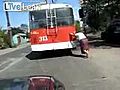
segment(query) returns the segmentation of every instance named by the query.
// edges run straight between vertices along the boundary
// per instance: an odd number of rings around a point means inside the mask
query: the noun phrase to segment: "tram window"
[[[46,18],[46,11],[45,10],[41,10],[39,11],[31,11],[30,14],[33,18],[34,16],[34,20],[39,21],[37,20],[44,19]]]
[[[57,25],[60,26],[69,25],[74,23],[73,10],[70,8],[58,8],[57,10],[56,8],[57,21]]]
[[[42,28],[46,26],[46,10],[41,10],[39,11],[31,11],[30,14],[30,25],[31,27],[29,28]]]

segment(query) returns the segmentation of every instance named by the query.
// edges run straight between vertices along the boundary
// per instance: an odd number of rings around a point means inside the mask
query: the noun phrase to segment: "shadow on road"
[[[81,54],[82,55],[75,54],[73,54],[70,56],[82,58],[86,58],[86,56]]]
[[[53,51],[49,51],[35,52],[31,52],[27,55],[25,56],[30,60],[34,60],[41,59],[52,58],[66,56],[70,56],[72,54],[70,50],[51,50]]]

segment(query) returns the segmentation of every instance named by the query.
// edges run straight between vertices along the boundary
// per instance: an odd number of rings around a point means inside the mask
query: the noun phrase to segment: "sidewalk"
[[[19,45],[18,47],[14,48],[12,48],[0,49],[0,55],[3,55],[17,50],[30,46],[30,43],[26,43],[26,44]]]

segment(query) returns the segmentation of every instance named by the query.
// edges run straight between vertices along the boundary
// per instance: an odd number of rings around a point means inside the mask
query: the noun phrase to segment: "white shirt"
[[[87,37],[81,32],[76,33],[75,35],[78,40],[85,39]]]

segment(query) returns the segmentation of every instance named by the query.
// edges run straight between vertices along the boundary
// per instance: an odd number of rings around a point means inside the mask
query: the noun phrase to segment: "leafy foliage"
[[[25,33],[19,28],[12,28],[12,35],[14,35],[18,33]]]
[[[4,32],[0,30],[0,48],[5,48],[9,47],[10,43],[10,41],[8,35],[4,34]]]
[[[80,30],[80,22],[79,21],[75,21],[75,24],[77,32],[81,31]]]
[[[93,28],[94,31],[104,30],[105,28],[109,23],[111,21],[116,18],[118,18],[116,19],[120,18],[120,0],[83,0],[86,2],[81,5],[83,6],[85,11],[86,11],[87,19],[87,24],[92,28]]]

